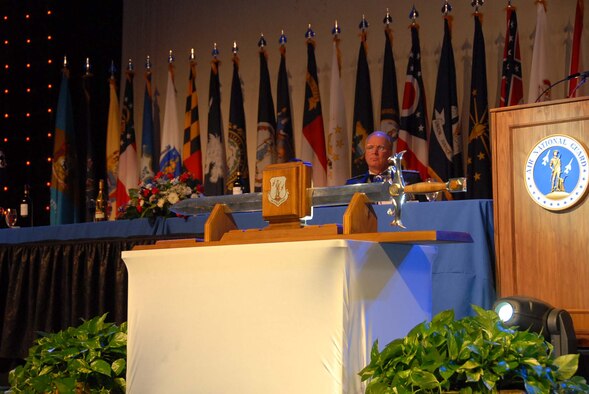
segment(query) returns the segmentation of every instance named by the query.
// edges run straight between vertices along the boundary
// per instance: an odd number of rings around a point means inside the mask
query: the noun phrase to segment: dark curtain
[[[13,359],[26,357],[37,331],[54,332],[80,324],[82,319],[87,319],[108,312],[107,321],[120,323],[127,320],[127,271],[121,256],[121,251],[130,250],[134,245],[154,243],[155,237],[136,239],[118,239],[86,241],[48,242],[34,244],[0,245],[0,358]]]

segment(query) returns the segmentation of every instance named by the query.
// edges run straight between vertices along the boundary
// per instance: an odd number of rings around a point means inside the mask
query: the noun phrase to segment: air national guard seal
[[[526,188],[531,198],[540,206],[551,211],[561,211],[572,207],[583,198],[587,190],[589,182],[589,164],[587,151],[581,143],[570,136],[555,134],[540,140],[533,148],[527,157],[525,169],[525,178]]]

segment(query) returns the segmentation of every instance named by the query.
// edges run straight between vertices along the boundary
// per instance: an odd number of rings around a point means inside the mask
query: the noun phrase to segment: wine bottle
[[[99,189],[98,194],[95,201],[95,206],[94,221],[97,222],[106,220],[106,202],[104,198],[104,180],[100,179],[99,182]]]
[[[20,202],[18,214],[18,222],[21,227],[33,227],[33,208],[32,201],[30,195],[30,187],[27,183],[24,186],[24,193],[22,198]]]
[[[244,185],[243,181],[241,177],[241,173],[237,170],[236,178],[234,182],[233,183],[232,194],[235,195],[243,194]]]

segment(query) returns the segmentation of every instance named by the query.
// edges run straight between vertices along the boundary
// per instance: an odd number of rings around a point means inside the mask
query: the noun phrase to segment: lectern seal
[[[583,198],[589,185],[589,161],[587,151],[581,142],[567,135],[555,134],[547,137],[537,142],[528,155],[525,166],[525,182],[527,191],[535,203],[550,211],[559,211],[571,208]]]

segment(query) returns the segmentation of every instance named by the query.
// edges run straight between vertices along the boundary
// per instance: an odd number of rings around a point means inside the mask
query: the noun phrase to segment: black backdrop
[[[0,35],[3,44],[0,53],[0,135],[0,149],[6,157],[7,167],[0,169],[0,207],[15,206],[22,195],[24,184],[30,184],[35,212],[35,225],[49,224],[49,213],[45,210],[49,203],[49,188],[47,183],[51,178],[51,163],[46,160],[53,152],[53,139],[46,136],[49,132],[53,133],[55,128],[55,111],[49,113],[48,108],[56,108],[64,56],[67,56],[70,73],[70,89],[74,114],[74,124],[77,141],[76,148],[78,156],[83,158],[86,151],[84,132],[84,119],[85,105],[82,87],[86,58],[90,59],[93,76],[90,83],[92,92],[91,103],[91,132],[96,158],[97,178],[105,178],[105,148],[108,111],[110,66],[112,61],[117,66],[121,64],[122,39],[122,0],[86,1],[64,0],[55,1],[49,0],[33,1],[5,0],[0,3]],[[85,170],[85,161],[80,161],[76,167]],[[32,88],[30,93],[25,93],[24,86]],[[114,76],[120,81],[120,69]],[[30,142],[25,140],[25,136],[30,136]],[[30,45],[24,42],[30,38]],[[54,88],[48,89],[50,83]]]

